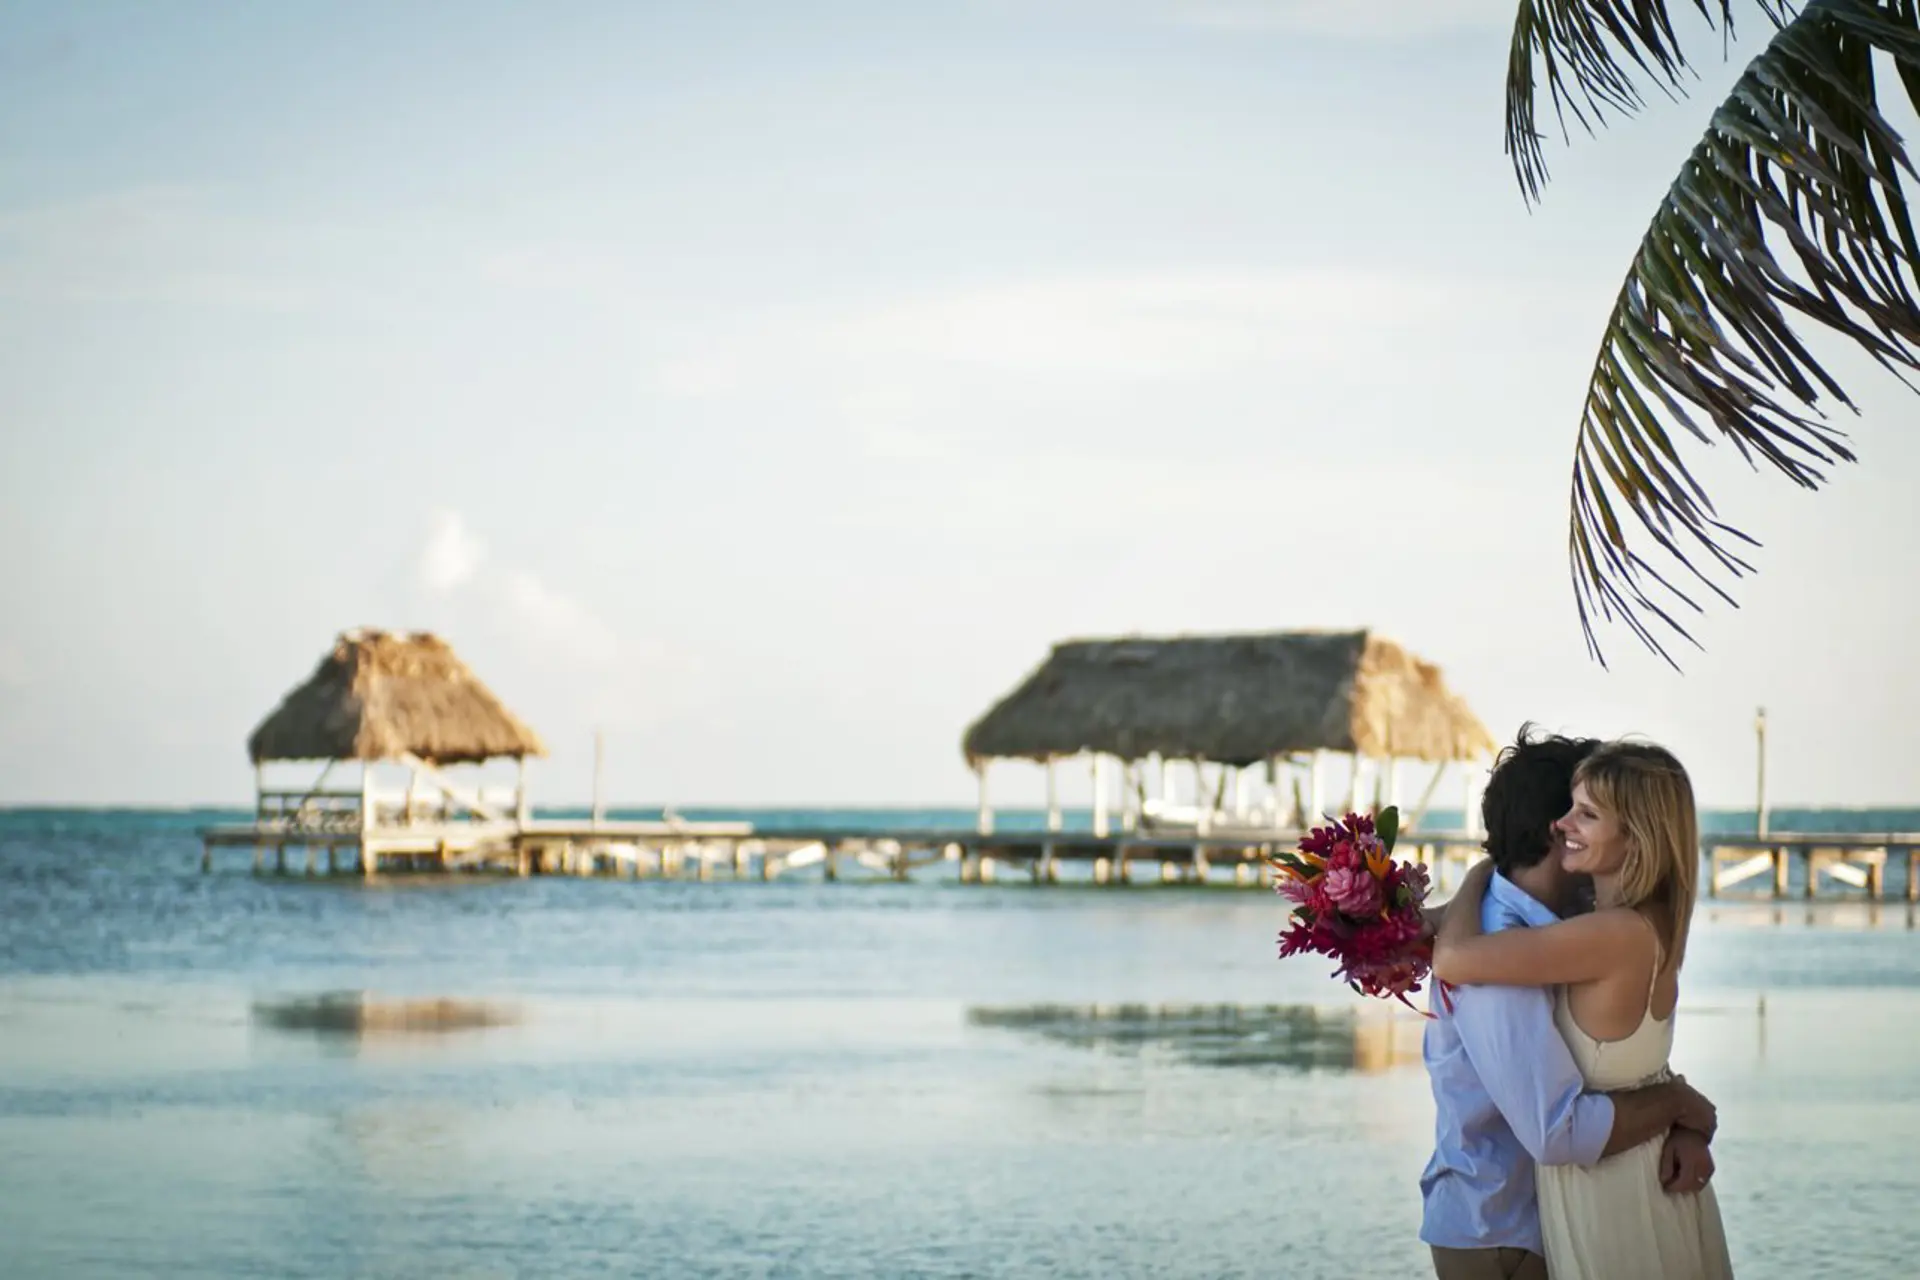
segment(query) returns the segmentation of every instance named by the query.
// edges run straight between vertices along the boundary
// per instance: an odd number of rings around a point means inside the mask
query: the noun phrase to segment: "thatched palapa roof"
[[[252,760],[394,760],[409,755],[437,764],[473,763],[501,757],[545,756],[545,748],[536,734],[503,706],[442,639],[427,633],[401,635],[375,630],[344,632],[309,680],[292,691],[250,737],[248,747]]]
[[[994,758],[1042,759],[1091,752],[1135,760],[1150,754],[1244,766],[1276,756],[1318,749],[1440,762],[1477,759],[1492,754],[1496,746],[1484,725],[1444,683],[1440,670],[1386,637],[1364,630],[1068,641],[1055,646],[1046,662],[967,730],[962,747],[970,762]]]

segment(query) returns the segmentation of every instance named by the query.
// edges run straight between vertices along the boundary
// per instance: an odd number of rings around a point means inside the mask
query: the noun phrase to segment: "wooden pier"
[[[386,823],[362,830],[271,819],[204,829],[202,871],[214,869],[218,851],[247,849],[255,873],[384,875],[405,874],[563,875],[622,879],[769,880],[804,872],[830,882],[846,878],[910,881],[922,873],[965,883],[1013,881],[1124,886],[1148,884],[1270,886],[1269,857],[1296,844],[1298,831],[1129,832],[1001,831],[932,828],[887,830],[760,827],[744,822],[537,820],[526,822],[435,821]],[[1845,835],[1777,833],[1767,836],[1709,835],[1702,840],[1707,898],[1885,898],[1889,863],[1904,867],[1896,888],[1908,900],[1920,900],[1920,833]],[[1480,853],[1484,837],[1471,832],[1413,832],[1402,835],[1398,852],[1428,865],[1440,890],[1449,890]]]
[[[850,877],[906,881],[937,866],[962,883],[989,883],[1009,878],[1047,884],[1069,881],[1108,885],[1229,883],[1248,886],[1271,884],[1268,858],[1298,842],[1300,831],[1124,832],[1100,836],[1062,831],[1002,832],[935,828],[887,830],[756,827],[750,824],[580,819],[493,823],[467,821],[383,824],[363,830],[311,828],[273,820],[204,829],[202,871],[214,869],[217,851],[249,849],[254,871],[293,874],[477,873],[495,875],[566,875],[642,879],[770,879],[809,870],[828,882]],[[1482,837],[1463,833],[1408,833],[1400,843],[1401,854],[1419,857],[1449,882],[1478,855]]]
[[[1419,761],[1435,769],[1402,831],[1398,852],[1426,863],[1443,893],[1478,856],[1484,839],[1474,831],[1425,831],[1420,825],[1445,771],[1492,754],[1492,737],[1428,664],[1369,631],[1068,642],[967,732],[962,748],[980,778],[980,807],[973,829],[768,828],[744,822],[606,821],[597,782],[592,819],[534,819],[527,786],[527,760],[546,754],[539,737],[507,710],[437,636],[364,630],[342,633],[305,683],[294,688],[248,739],[257,795],[253,821],[203,830],[202,871],[211,871],[221,850],[250,849],[254,872],[379,876],[396,872],[767,880],[812,869],[829,882],[847,876],[908,881],[919,871],[973,884],[1023,876],[1034,883],[1270,885],[1269,857],[1298,843],[1305,815],[1396,803],[1401,763]],[[1755,836],[1708,835],[1701,844],[1712,898],[1755,881],[1765,895],[1884,897],[1888,863],[1906,859],[1905,897],[1920,900],[1920,835],[1767,834],[1763,807]],[[999,831],[985,792],[988,763],[1026,759],[1046,769],[1048,803],[1045,829]],[[1092,769],[1093,830],[1065,831],[1055,768],[1077,759]],[[505,792],[450,776],[448,768],[514,762],[515,785]],[[1345,806],[1323,792],[1323,764],[1339,754],[1347,758]],[[1177,803],[1170,767],[1179,761],[1192,771],[1191,804]],[[318,763],[319,776],[271,786],[267,772]],[[1110,764],[1123,782],[1116,813],[1106,803]],[[1478,770],[1469,770],[1466,814],[1472,817]],[[405,771],[404,789],[383,788],[380,776]],[[1109,714],[1119,692],[1130,714]]]
[[[1920,833],[1848,834],[1773,833],[1748,836],[1711,835],[1702,840],[1707,863],[1709,897],[1758,897],[1781,900],[1792,895],[1796,882],[1798,895],[1810,900],[1836,893],[1879,899],[1885,897],[1887,864],[1905,862],[1903,892],[1908,901],[1920,900]],[[1731,894],[1727,891],[1757,881],[1758,885]]]

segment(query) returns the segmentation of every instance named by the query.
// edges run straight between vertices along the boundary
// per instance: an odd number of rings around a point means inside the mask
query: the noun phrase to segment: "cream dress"
[[[1664,1138],[1656,1138],[1591,1166],[1557,1165],[1537,1168],[1538,1198],[1548,1269],[1553,1280],[1730,1280],[1732,1269],[1718,1206],[1711,1184],[1697,1194],[1669,1194],[1660,1184],[1658,1162]],[[1635,1033],[1622,1040],[1601,1042],[1586,1034],[1575,1022],[1564,987],[1555,994],[1555,1021],[1590,1089],[1612,1093],[1668,1079],[1673,1019],[1654,1019],[1650,1006]]]

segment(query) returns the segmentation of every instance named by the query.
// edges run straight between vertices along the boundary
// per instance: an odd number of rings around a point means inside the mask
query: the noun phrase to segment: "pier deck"
[[[1099,884],[1163,883],[1202,884],[1224,880],[1244,886],[1271,884],[1268,857],[1297,843],[1301,832],[1265,830],[1137,831],[1100,835],[1079,831],[1003,831],[927,828],[894,829],[757,826],[748,822],[554,820],[388,824],[366,830],[308,829],[274,820],[204,829],[202,870],[212,870],[218,849],[251,848],[254,871],[288,872],[288,852],[303,860],[306,874],[346,871],[365,876],[393,872],[602,875],[618,878],[770,879],[812,868],[829,881],[847,873],[905,881],[921,870],[948,865],[962,883],[990,882],[1010,874],[1049,884],[1068,879]],[[1888,865],[1905,863],[1901,888],[1908,900],[1920,899],[1920,833],[1854,834],[1781,833],[1765,836],[1708,835],[1701,842],[1707,873],[1702,897],[1885,897]],[[1437,887],[1449,889],[1480,852],[1483,836],[1459,831],[1404,832],[1397,851],[1432,867]]]

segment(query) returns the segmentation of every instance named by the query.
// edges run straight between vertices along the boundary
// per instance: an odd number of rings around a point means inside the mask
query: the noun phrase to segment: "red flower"
[[[1424,925],[1421,908],[1429,891],[1429,878],[1423,865],[1392,860],[1371,816],[1351,814],[1327,827],[1315,828],[1301,839],[1294,867],[1319,867],[1317,875],[1283,876],[1276,889],[1295,904],[1290,922],[1279,938],[1279,955],[1321,954],[1340,962],[1334,975],[1365,995],[1396,998],[1412,1007],[1406,996],[1419,991],[1431,968],[1431,944],[1423,939]]]

